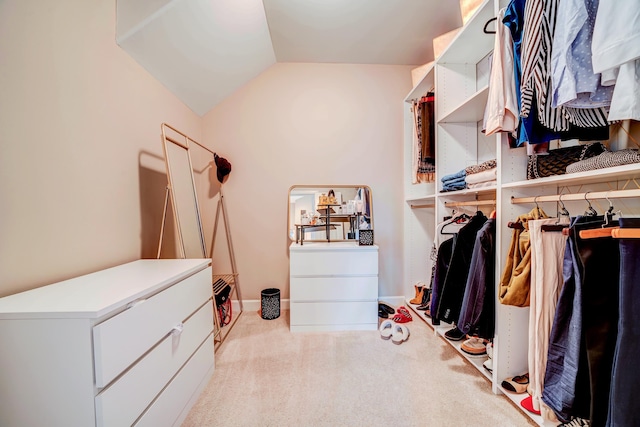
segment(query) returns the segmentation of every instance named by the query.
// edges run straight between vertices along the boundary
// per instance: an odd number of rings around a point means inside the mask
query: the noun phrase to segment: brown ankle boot
[[[425,286],[421,285],[422,286],[415,285],[414,286],[416,290],[416,294],[414,298],[409,301],[412,304],[420,304],[422,301],[423,296],[425,288]]]

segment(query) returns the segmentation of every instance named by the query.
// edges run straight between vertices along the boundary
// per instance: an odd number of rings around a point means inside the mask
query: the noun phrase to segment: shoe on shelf
[[[419,304],[423,301],[422,300],[426,287],[422,282],[418,282],[418,284],[414,285],[415,291],[415,297],[409,301],[412,304]]]
[[[590,425],[588,420],[580,418],[573,418],[572,420],[566,423],[559,424],[558,427],[582,427],[584,426],[589,427]]]
[[[486,352],[488,357],[491,358],[493,357],[493,344],[492,342],[488,342],[486,346]]]
[[[471,337],[463,342],[461,346],[461,350],[467,354],[473,356],[477,356],[486,355],[486,343],[487,341],[481,338],[477,337]]]
[[[529,374],[525,372],[525,374],[512,377],[506,379],[502,381],[501,386],[507,390],[517,393],[525,393],[529,384]]]
[[[490,373],[492,373],[493,369],[493,363],[492,359],[488,358],[483,364],[484,369],[485,369]]]
[[[455,341],[459,341],[466,337],[466,333],[463,332],[456,327],[454,327],[454,328],[447,331],[444,335],[448,340]]]
[[[381,338],[387,340],[391,338],[395,324],[390,320],[384,320],[381,324],[379,328]]]
[[[397,324],[393,326],[392,338],[391,338],[393,343],[398,345],[405,341],[409,338],[409,330],[405,325],[399,324]]]
[[[535,409],[533,405],[533,401],[532,396],[527,397],[521,401],[520,405],[525,409],[530,412],[537,415],[540,415],[541,413],[540,411]]]

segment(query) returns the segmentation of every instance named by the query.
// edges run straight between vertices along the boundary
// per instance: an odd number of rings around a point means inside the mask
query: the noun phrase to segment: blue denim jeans
[[[621,427],[640,426],[637,407],[637,399],[640,392],[640,302],[640,239],[620,239],[619,243],[620,251],[620,289],[618,333],[614,357],[607,427]],[[619,218],[621,228],[640,228],[640,218]]]
[[[566,274],[552,329],[543,396],[543,401],[555,412],[559,419],[567,421],[573,416],[590,419],[592,427],[600,427],[606,425],[614,353],[617,334],[620,264],[618,241],[611,238],[583,239],[578,236],[581,230],[600,228],[603,223],[602,217],[577,217],[572,222],[572,235],[568,240],[564,269]]]
[[[542,401],[552,410],[561,421],[568,422],[573,415],[588,419],[589,413],[590,391],[588,385],[588,379],[585,375],[587,366],[586,351],[581,331],[582,319],[582,303],[581,270],[578,264],[577,250],[573,239],[567,239],[563,265],[563,284],[556,308],[554,320],[551,331],[542,397]],[[571,228],[579,221],[584,221],[583,217],[572,218]],[[579,372],[584,374],[579,376]]]

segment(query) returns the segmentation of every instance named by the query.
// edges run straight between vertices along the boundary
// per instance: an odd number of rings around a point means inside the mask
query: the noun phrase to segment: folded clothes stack
[[[494,168],[484,170],[476,173],[467,174],[465,178],[467,185],[467,187],[471,189],[476,188],[482,188],[495,186],[497,181],[497,167],[492,167]]]
[[[466,170],[464,169],[455,173],[444,176],[441,180],[443,184],[442,188],[442,192],[461,190],[466,188],[466,183],[465,179],[466,175]]]
[[[640,153],[635,149],[625,149],[613,152],[606,151],[596,156],[570,164],[566,168],[566,172],[569,173],[583,172],[593,170],[630,164],[635,163],[640,163]]]

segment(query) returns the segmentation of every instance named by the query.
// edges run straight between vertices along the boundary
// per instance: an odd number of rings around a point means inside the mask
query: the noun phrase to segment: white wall
[[[281,63],[273,66],[236,92],[203,117],[203,139],[207,145],[231,162],[233,169],[224,188],[243,299],[258,299],[262,288],[280,287],[282,298],[288,298],[288,255],[287,218],[288,188],[296,184],[339,184],[370,185],[373,194],[375,241],[380,247],[380,296],[403,295],[402,277],[403,147],[403,130],[402,101],[411,88],[410,67],[342,64],[319,64]],[[216,262],[217,248],[214,254],[214,269],[223,262]]]
[[[143,257],[155,257],[166,180],[160,134],[160,123],[168,122],[196,139],[200,138],[201,120],[115,44],[115,1],[97,0],[59,0],[55,1],[1,0],[0,8],[0,296],[50,283]]]

